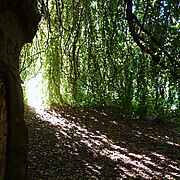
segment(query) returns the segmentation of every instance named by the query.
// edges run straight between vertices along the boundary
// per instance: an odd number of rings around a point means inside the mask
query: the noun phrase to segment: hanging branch
[[[142,23],[143,21],[142,26],[144,27],[146,16],[148,15],[149,1],[150,0],[147,0],[147,4],[145,10],[144,17],[143,15],[143,20]]]
[[[161,60],[159,56],[155,54],[158,52],[158,49],[159,48],[165,55],[170,61],[174,68],[179,67],[180,69],[180,64],[174,60],[170,54],[166,51],[164,50],[163,46],[149,31],[145,29],[141,23],[140,23],[135,14],[132,13],[132,9],[133,3],[132,5],[132,0],[125,0],[126,6],[126,15],[129,28],[131,35],[136,43],[142,50],[151,55],[154,65],[160,64],[161,68],[167,71],[172,75],[179,79],[180,79],[180,74],[179,74],[165,65]],[[158,48],[156,48],[154,47],[152,43],[148,42],[145,38],[136,32],[135,27],[136,25],[140,28],[143,33],[148,36],[149,39],[152,40],[152,41]],[[148,44],[149,46],[145,45]]]

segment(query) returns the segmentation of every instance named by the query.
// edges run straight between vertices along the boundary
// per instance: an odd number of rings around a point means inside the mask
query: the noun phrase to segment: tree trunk
[[[30,42],[34,36],[37,30],[37,25],[40,19],[40,17],[36,7],[36,0],[0,0],[0,180],[21,180],[26,179],[26,163],[27,141],[27,131],[24,120],[23,95],[21,85],[21,81],[19,75],[19,57],[20,51],[22,47],[25,43]]]
[[[1,177],[0,175],[0,180],[4,178],[5,174],[6,160],[6,150],[7,134],[7,117],[6,100],[6,93],[4,84],[2,80],[0,78],[0,173]]]

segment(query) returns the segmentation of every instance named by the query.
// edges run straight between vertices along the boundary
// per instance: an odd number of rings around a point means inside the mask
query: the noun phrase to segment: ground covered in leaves
[[[97,180],[109,180],[132,179],[180,179],[180,142],[178,130],[178,125],[173,123],[161,124],[148,120],[138,120],[126,117],[117,110],[113,109],[95,108],[85,108],[65,106],[55,106],[52,108],[35,112],[35,110],[26,105],[25,108],[25,120],[28,128],[29,138],[28,165],[28,180],[88,180],[92,179]]]

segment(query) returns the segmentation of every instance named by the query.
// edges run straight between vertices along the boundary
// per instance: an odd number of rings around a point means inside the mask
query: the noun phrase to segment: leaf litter
[[[178,129],[179,124],[169,122],[165,124],[161,123],[154,123],[131,118],[124,116],[118,109],[96,108],[87,108],[67,106],[55,105],[51,108],[39,111],[35,111],[32,107],[25,105],[25,121],[28,128],[29,139],[28,142],[28,180],[109,180],[132,179],[173,179],[175,180],[180,178],[180,141]]]

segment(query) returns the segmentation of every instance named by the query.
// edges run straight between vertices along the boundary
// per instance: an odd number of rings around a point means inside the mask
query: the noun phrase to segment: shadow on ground
[[[180,173],[179,167],[180,159],[180,148],[179,135],[176,129],[177,125],[170,123],[165,125],[161,124],[154,124],[150,122],[145,122],[138,120],[129,119],[121,114],[118,110],[101,108],[97,109],[65,106],[56,106],[53,108],[42,111],[35,112],[32,108],[26,106],[25,120],[28,128],[29,136],[28,169],[28,180],[84,180],[94,179],[99,180],[139,179],[180,179]]]

